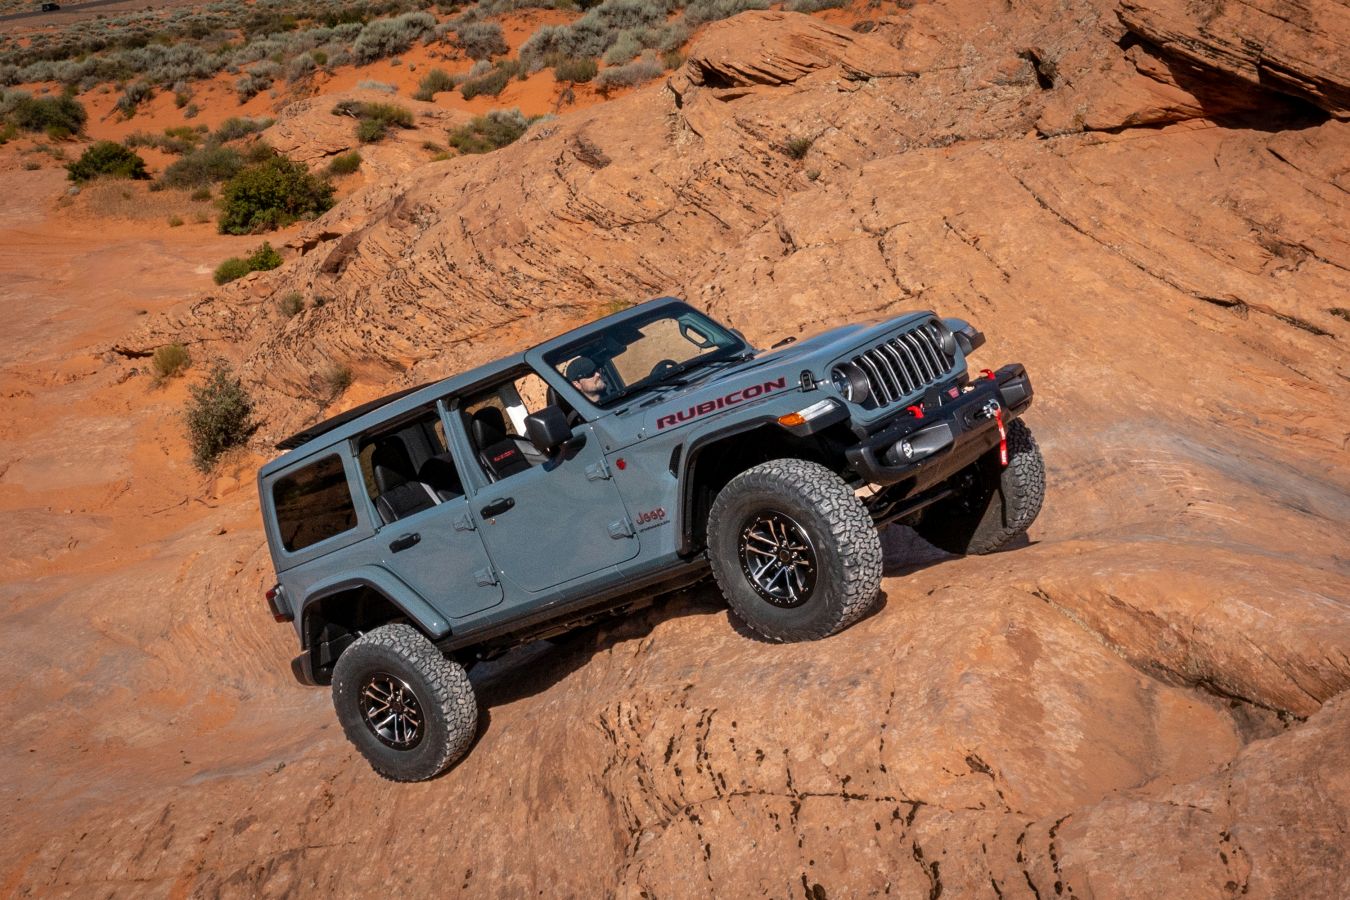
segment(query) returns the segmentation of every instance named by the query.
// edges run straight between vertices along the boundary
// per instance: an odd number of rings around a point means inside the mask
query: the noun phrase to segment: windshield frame
[[[609,411],[651,390],[684,383],[690,373],[713,363],[737,358],[754,350],[741,335],[688,304],[673,298],[663,298],[641,304],[627,311],[597,321],[538,346],[526,354],[549,381],[565,388],[569,400],[575,405],[577,399],[593,409]],[[580,355],[600,358],[611,385],[622,383],[612,362],[621,355],[612,352],[614,347],[629,348],[635,341],[623,342],[623,336],[661,319],[683,320],[709,335],[717,349],[685,358],[669,375],[655,380],[649,375],[627,384],[597,401],[592,401],[573,385],[559,366]]]

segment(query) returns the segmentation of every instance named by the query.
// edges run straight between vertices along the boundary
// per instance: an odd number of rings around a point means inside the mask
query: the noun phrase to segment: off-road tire
[[[862,503],[840,477],[820,464],[798,459],[777,459],[755,466],[732,479],[719,493],[712,506],[707,530],[709,554],[714,577],[731,607],[750,629],[769,640],[785,642],[821,639],[837,633],[868,614],[878,597],[882,567],[882,553],[877,529]],[[816,561],[812,590],[792,609],[775,605],[759,593],[742,564],[743,533],[764,513],[784,517],[803,532]]]
[[[1018,418],[1007,424],[1008,466],[1000,467],[997,448],[991,451],[954,478],[963,482],[958,493],[927,508],[915,528],[921,536],[940,549],[957,554],[980,555],[998,551],[1026,532],[1041,510],[1045,488],[1044,461],[1029,427]]]
[[[373,629],[351,644],[339,658],[334,668],[332,691],[337,716],[347,736],[380,775],[392,781],[409,782],[432,779],[465,754],[474,738],[477,724],[477,703],[464,667],[447,658],[411,625],[393,624]],[[381,741],[363,714],[361,692],[370,679],[390,675],[410,688],[420,710],[423,729],[414,747],[402,750]]]

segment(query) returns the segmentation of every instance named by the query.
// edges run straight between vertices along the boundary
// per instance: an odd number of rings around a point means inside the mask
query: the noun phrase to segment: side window
[[[463,409],[464,422],[481,466],[490,479],[496,481],[544,462],[525,435],[525,418],[548,404],[548,386],[537,374],[530,372],[521,374],[486,391],[466,399]]]
[[[463,495],[463,491],[457,468],[449,451],[440,417],[434,409],[427,409],[391,428],[365,435],[360,439],[357,457],[364,485],[384,522],[388,523]]]
[[[277,480],[273,487],[273,501],[283,545],[288,552],[295,552],[354,528],[357,524],[356,511],[341,459],[336,455],[330,455]]]

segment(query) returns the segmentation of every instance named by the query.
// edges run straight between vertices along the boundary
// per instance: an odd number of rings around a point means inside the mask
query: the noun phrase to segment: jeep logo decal
[[[726,407],[757,398],[761,396],[786,387],[786,377],[781,377],[776,380],[735,390],[721,397],[704,402],[677,413],[661,416],[656,423],[656,429],[661,429],[688,421]]]

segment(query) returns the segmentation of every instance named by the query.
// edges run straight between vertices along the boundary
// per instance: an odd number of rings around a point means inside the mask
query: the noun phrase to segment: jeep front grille
[[[866,405],[876,407],[889,405],[902,399],[919,395],[930,386],[942,380],[952,373],[955,367],[955,356],[949,356],[942,349],[940,326],[932,319],[906,332],[865,351],[850,361],[866,375],[870,389],[870,401]]]

